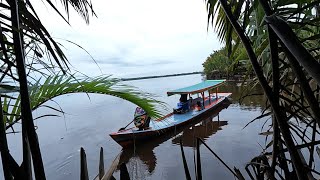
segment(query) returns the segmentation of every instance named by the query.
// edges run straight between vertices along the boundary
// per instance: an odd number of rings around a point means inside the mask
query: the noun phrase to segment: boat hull
[[[208,107],[200,113],[191,117],[184,121],[176,124],[175,125],[155,130],[150,130],[136,131],[128,132],[128,129],[126,132],[122,132],[122,131],[110,134],[111,138],[113,139],[120,145],[124,148],[127,148],[132,146],[147,143],[149,139],[150,140],[156,138],[165,134],[173,133],[173,135],[176,134],[180,133],[184,128],[189,127],[195,124],[200,122],[202,120],[207,118],[211,116],[213,112],[217,110],[219,108],[228,107],[222,105],[230,104],[230,102],[227,97],[222,97],[224,98],[220,100]]]

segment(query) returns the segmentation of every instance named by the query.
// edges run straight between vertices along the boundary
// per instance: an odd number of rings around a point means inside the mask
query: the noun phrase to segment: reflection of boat
[[[222,85],[226,80],[207,80],[200,83],[187,87],[167,92],[168,96],[176,94],[182,95],[180,99],[183,104],[181,111],[173,111],[180,113],[178,114],[171,113],[157,120],[153,120],[150,124],[150,128],[146,130],[140,130],[134,127],[118,131],[109,135],[119,144],[123,147],[125,147],[143,142],[147,139],[155,138],[173,131],[177,131],[177,129],[191,124],[193,122],[203,118],[207,117],[222,104],[227,101],[227,97],[229,97],[232,93],[218,93],[218,86]],[[202,98],[198,98],[194,100],[191,99],[187,100],[187,96],[189,95],[189,98],[193,94],[199,94],[199,92],[202,96]],[[208,90],[216,88],[216,93],[212,94],[209,93],[209,97],[205,97],[204,92],[206,91],[211,92]]]
[[[182,135],[178,136],[172,140],[172,143],[175,144],[180,144],[180,139],[182,140],[183,144],[183,146],[191,147],[195,147],[196,143],[196,137],[198,137],[202,139],[205,139],[216,133],[217,131],[222,130],[220,126],[224,126],[228,124],[227,121],[211,121],[212,117],[202,122],[198,125],[196,126],[192,126],[192,128],[184,130]]]
[[[207,119],[200,119],[192,123],[188,126],[182,128],[178,128],[176,132],[171,132],[167,134],[160,136],[152,141],[146,143],[142,146],[137,146],[134,148],[126,148],[122,150],[118,166],[118,171],[120,168],[120,164],[125,163],[130,173],[135,175],[136,179],[142,179],[146,172],[151,173],[153,172],[156,166],[157,162],[157,158],[154,152],[154,149],[164,142],[178,134],[182,133],[184,135],[176,137],[172,140],[172,144],[179,144],[179,137],[183,138],[183,146],[193,146],[193,138],[192,133],[197,134],[198,137],[208,137],[215,133],[219,130],[221,126],[227,125],[227,121],[212,121],[213,118],[218,115],[220,111],[226,108],[231,104],[227,103],[224,103],[213,111],[209,117],[209,119],[207,115]],[[207,133],[203,134],[201,131],[206,127]],[[194,126],[198,124],[202,124],[201,127],[197,126]],[[192,127],[193,130],[188,129]]]

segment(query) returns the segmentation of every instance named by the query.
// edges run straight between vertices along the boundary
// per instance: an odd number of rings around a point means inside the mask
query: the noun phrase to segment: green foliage
[[[57,75],[48,77],[42,85],[40,82],[40,80],[34,84],[29,88],[30,100],[32,110],[42,107],[49,108],[58,112],[63,112],[63,111],[54,107],[51,107],[43,104],[48,101],[55,97],[60,96],[65,94],[76,93],[92,93],[109,95],[117,97],[128,101],[133,103],[142,108],[151,116],[155,118],[159,118],[162,115],[159,110],[165,108],[165,104],[155,99],[154,100],[154,95],[144,92],[139,91],[137,88],[123,84],[119,79],[112,78],[109,76],[105,77],[89,78],[74,78],[74,76]],[[4,119],[7,125],[7,129],[21,119],[21,106],[20,108],[21,100],[19,95],[17,98],[13,97],[7,96],[2,103],[3,105],[3,109],[6,113],[5,114]],[[53,113],[47,116],[55,116]],[[12,107],[10,109],[7,107]]]
[[[216,71],[226,74],[229,72],[229,69],[232,64],[232,60],[227,57],[227,53],[225,49],[222,49],[215,51],[211,54],[210,55],[203,64],[205,74],[210,74]]]
[[[310,177],[319,173],[319,168],[315,166],[316,162],[314,156],[316,140],[319,136],[320,114],[319,100],[320,84],[320,66],[319,62],[320,48],[320,12],[320,0],[257,0],[253,1],[243,0],[206,0],[209,21],[214,26],[220,40],[224,42],[229,54],[236,53],[240,48],[239,44],[243,44],[245,48],[257,77],[255,82],[251,82],[250,86],[259,83],[263,88],[268,100],[261,116],[257,117],[254,121],[272,113],[272,121],[266,122],[271,127],[267,134],[274,137],[267,139],[263,155],[255,158],[245,167],[250,177],[254,179],[248,167],[250,167],[257,173],[262,165],[270,169],[255,174],[257,179],[265,177],[269,179],[306,179],[306,174]],[[279,147],[285,147],[289,154],[280,153]],[[285,174],[276,174],[276,169]],[[266,157],[272,154],[272,160]],[[282,159],[288,155],[289,159]],[[292,164],[286,162],[291,160]],[[259,166],[254,165],[261,162]],[[301,152],[298,146],[302,147]]]
[[[205,74],[209,77],[213,74],[218,74],[226,76],[231,75],[237,73],[241,73],[245,74],[249,70],[248,63],[248,58],[243,47],[237,49],[237,51],[233,53],[231,57],[228,57],[228,52],[226,47],[223,48],[214,52],[210,54],[210,55],[202,65],[203,65]]]
[[[0,118],[0,150],[4,175],[5,179],[31,179],[34,177],[41,180],[46,179],[43,164],[38,138],[34,127],[32,110],[41,107],[49,108],[59,112],[64,112],[60,109],[43,104],[47,101],[57,96],[69,93],[85,92],[86,93],[97,93],[115,96],[131,102],[141,107],[154,117],[159,117],[160,115],[157,105],[164,105],[162,102],[155,100],[151,94],[142,92],[133,87],[122,84],[119,80],[108,77],[88,78],[80,78],[77,76],[73,76],[73,72],[70,68],[70,63],[61,48],[61,44],[54,39],[41,21],[32,5],[33,1],[25,0],[6,0],[0,2],[0,31],[1,35],[0,42],[0,68],[1,72],[0,77],[0,95],[1,101]],[[90,1],[86,0],[63,0],[59,1],[64,9],[58,8],[57,3],[50,0],[44,0],[43,3],[51,8],[69,24],[69,13],[71,6],[88,24],[90,14],[95,15]],[[23,163],[17,163],[11,155],[7,145],[6,130],[11,127],[21,119]],[[56,116],[56,114],[47,114],[43,116]],[[55,75],[61,72],[62,71],[64,75]],[[73,43],[77,46],[83,49],[80,45]],[[62,14],[65,12],[66,16]]]

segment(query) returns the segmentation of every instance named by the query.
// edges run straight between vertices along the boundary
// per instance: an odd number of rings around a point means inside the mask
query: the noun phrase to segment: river
[[[179,139],[183,139],[185,153],[191,175],[194,178],[194,165],[193,160],[195,149],[193,136],[199,136],[231,167],[236,166],[245,174],[244,167],[253,157],[259,155],[265,145],[265,137],[258,135],[266,119],[256,121],[245,128],[243,127],[253,119],[261,114],[265,101],[262,96],[249,97],[239,104],[238,100],[240,96],[241,88],[237,83],[228,83],[220,91],[228,91],[233,93],[230,106],[203,122],[192,128],[188,128],[176,136],[159,139],[130,151],[125,151],[120,160],[126,163],[131,179],[185,179],[184,172],[180,150]],[[72,94],[59,97],[48,103],[62,108],[65,114],[58,117],[47,117],[36,120],[37,131],[41,147],[47,177],[49,180],[80,179],[80,147],[84,148],[87,154],[89,175],[92,180],[98,174],[99,153],[100,147],[104,148],[105,169],[107,169],[122,149],[119,145],[110,138],[108,134],[117,130],[131,121],[136,106],[121,99],[109,96],[90,94],[90,100],[86,94]],[[124,83],[138,87],[142,90],[157,95],[157,99],[166,102],[170,109],[176,106],[179,96],[166,96],[167,91],[201,82],[203,78],[200,74],[192,75],[130,81]],[[209,179],[232,179],[233,175],[201,144],[201,160],[203,179]],[[21,134],[8,134],[9,147],[16,160],[20,162],[22,158],[21,147]],[[57,114],[57,112],[43,108],[34,112],[35,117],[44,114]],[[120,171],[117,170],[113,175],[118,179]]]

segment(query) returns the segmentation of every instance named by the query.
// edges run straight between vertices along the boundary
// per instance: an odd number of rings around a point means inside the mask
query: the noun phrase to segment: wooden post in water
[[[103,149],[101,146],[100,151],[100,156],[99,160],[100,158],[99,165],[99,179],[101,180],[103,177],[105,173],[104,170],[104,158],[103,153]]]
[[[87,164],[85,151],[81,146],[80,157],[81,157],[80,162],[81,169],[80,176],[80,180],[89,180],[87,166]]]
[[[196,138],[196,180],[202,180],[201,164],[200,155],[200,142],[199,138]]]
[[[184,167],[186,178],[187,180],[191,180],[191,178],[187,163],[184,152],[181,137],[180,140],[180,146],[182,157]]]
[[[130,177],[125,163],[122,163],[120,166],[120,180],[130,180]]]

